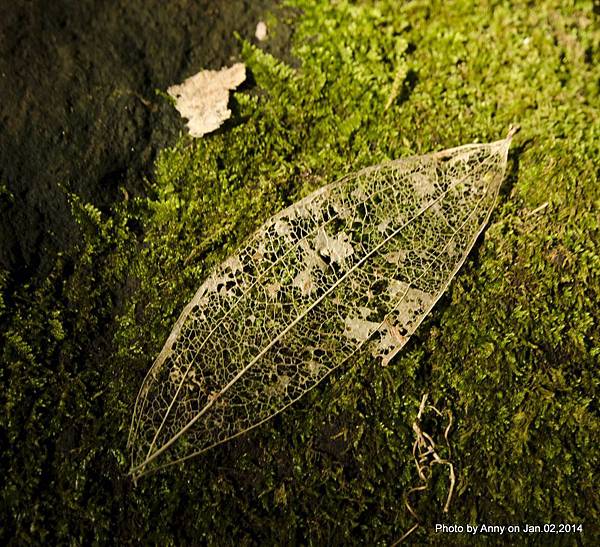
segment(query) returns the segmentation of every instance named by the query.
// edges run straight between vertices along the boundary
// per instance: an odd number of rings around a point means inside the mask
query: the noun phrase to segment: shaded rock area
[[[70,249],[79,237],[68,204],[67,193],[72,192],[105,211],[113,201],[144,193],[144,177],[151,177],[153,160],[160,149],[170,143],[183,128],[183,122],[166,99],[156,92],[180,81],[203,68],[220,68],[238,57],[240,45],[233,32],[253,41],[257,22],[275,2],[271,0],[243,1],[180,0],[174,3],[155,0],[20,1],[1,4],[0,14],[0,268],[12,273],[13,282],[21,283],[33,276],[43,276],[52,266],[56,252]]]

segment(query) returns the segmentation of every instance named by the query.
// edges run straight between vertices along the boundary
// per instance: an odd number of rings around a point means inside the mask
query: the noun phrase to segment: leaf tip
[[[506,139],[508,140],[512,139],[515,134],[519,132],[521,128],[520,125],[516,124],[509,126],[509,130]]]

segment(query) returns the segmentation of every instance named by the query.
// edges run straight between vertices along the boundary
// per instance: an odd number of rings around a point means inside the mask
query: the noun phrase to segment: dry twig
[[[422,398],[417,417],[411,426],[416,436],[413,446],[413,456],[421,484],[410,489],[406,495],[405,504],[409,512],[417,522],[397,541],[392,545],[398,545],[411,535],[420,525],[421,519],[410,503],[410,498],[412,494],[425,491],[429,488],[433,464],[448,466],[450,485],[447,498],[443,509],[444,513],[448,513],[453,494],[456,480],[454,467],[450,460],[442,458],[438,455],[436,444],[431,435],[422,429],[422,421],[423,415],[428,408],[441,417],[445,416],[434,405],[427,405],[427,392]],[[448,423],[444,432],[444,438],[451,458],[451,448],[448,436],[453,422],[451,411],[447,410]]]

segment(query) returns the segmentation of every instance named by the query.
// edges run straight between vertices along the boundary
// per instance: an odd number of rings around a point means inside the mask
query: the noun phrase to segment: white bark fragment
[[[255,33],[255,37],[260,41],[264,41],[267,37],[268,31],[266,23],[263,21],[259,21],[257,24]]]
[[[200,137],[219,128],[225,120],[231,116],[231,112],[228,108],[229,91],[234,89],[244,81],[246,77],[245,67],[244,63],[237,63],[231,67],[218,70],[204,70],[185,80],[182,84],[169,87],[167,91],[176,101],[176,108],[181,116],[188,119],[187,125],[191,136]]]

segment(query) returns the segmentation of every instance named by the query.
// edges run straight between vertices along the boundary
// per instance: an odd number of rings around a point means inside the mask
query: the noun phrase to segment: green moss
[[[439,468],[430,491],[417,499],[424,525],[412,536],[419,541],[444,544],[450,538],[432,533],[435,522],[509,524],[584,523],[584,540],[593,542],[599,517],[594,485],[599,428],[596,409],[600,348],[599,166],[600,129],[598,114],[599,23],[590,3],[543,2],[534,8],[495,4],[390,2],[291,2],[302,11],[295,21],[293,54],[300,66],[294,69],[246,43],[242,54],[258,85],[253,92],[235,94],[235,118],[226,128],[197,142],[184,137],[159,157],[147,197],[126,201],[106,215],[72,197],[74,215],[84,234],[77,255],[58,257],[55,270],[42,286],[13,288],[1,278],[3,415],[0,439],[14,448],[0,456],[6,479],[3,495],[2,533],[21,543],[44,541],[193,543],[288,544],[374,543],[395,540],[413,524],[402,497],[418,481],[412,460],[413,424],[423,391],[454,414],[453,458],[459,478],[449,515],[441,513],[449,482]],[[144,479],[134,490],[127,479],[125,448],[128,425],[137,388],[180,311],[209,270],[271,214],[323,184],[366,165],[401,156],[503,137],[512,122],[523,126],[510,158],[511,168],[501,201],[481,242],[434,313],[395,362],[384,370],[365,356],[269,424],[178,469]],[[495,543],[498,537],[478,537],[480,543]],[[452,536],[451,541],[471,543],[471,538]]]

